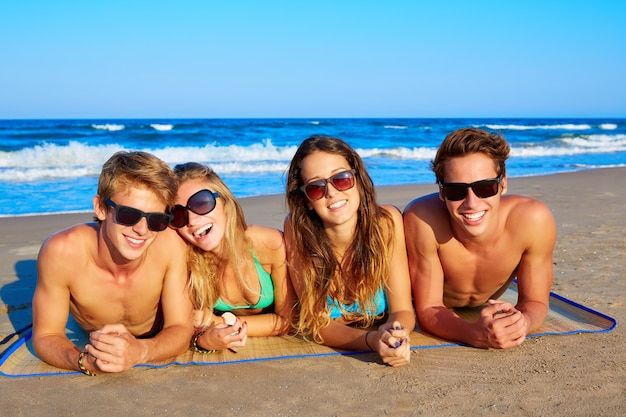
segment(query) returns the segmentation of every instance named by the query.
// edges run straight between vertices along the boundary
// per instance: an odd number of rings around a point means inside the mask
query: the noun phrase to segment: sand
[[[626,234],[624,181],[626,168],[612,168],[546,176],[509,179],[509,193],[524,194],[544,201],[552,210],[558,226],[558,239],[554,254],[554,292],[617,319],[619,325],[612,332],[534,338],[511,350],[486,350],[464,347],[414,350],[409,366],[391,368],[379,363],[374,355],[362,355],[281,360],[213,366],[175,366],[163,369],[134,369],[122,374],[102,375],[92,378],[81,375],[16,379],[0,377],[0,412],[3,416],[98,415],[129,415],[138,416],[173,415],[345,416],[412,415],[443,416],[484,415],[537,416],[622,416],[626,411],[626,350],[622,323],[626,316]],[[42,240],[53,231],[90,219],[90,214],[59,215],[0,218],[0,339],[30,323],[30,303],[36,277],[36,255]],[[242,199],[248,222],[280,228],[286,211],[282,195]],[[435,186],[431,184],[379,188],[378,195],[380,203],[391,203],[403,208],[414,197],[435,191]],[[1,353],[10,343],[0,346]]]

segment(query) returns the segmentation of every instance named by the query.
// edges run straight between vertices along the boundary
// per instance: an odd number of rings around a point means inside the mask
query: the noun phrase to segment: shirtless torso
[[[404,212],[407,246],[415,307],[420,325],[423,329],[448,339],[462,341],[476,346],[509,347],[522,342],[524,336],[542,322],[547,312],[548,300],[552,279],[552,251],[556,235],[554,222],[548,208],[537,200],[514,195],[498,197],[499,201],[487,210],[490,221],[480,233],[472,236],[460,228],[456,228],[446,205],[437,193],[411,201]],[[501,338],[500,341],[486,340],[496,338],[481,334],[488,330],[475,328],[481,326],[489,327],[488,318],[473,326],[468,323],[461,323],[461,319],[449,309],[482,305],[501,296],[515,277],[518,277],[519,299],[515,308],[499,303],[499,307],[493,306],[494,313],[504,310],[523,313],[523,318],[514,336]],[[509,323],[502,323],[510,331],[514,330]],[[491,310],[484,310],[486,315]]]
[[[186,245],[173,229],[156,232],[148,229],[145,219],[132,226],[117,224],[96,197],[95,201],[96,213],[103,222],[76,225],[50,236],[43,244],[38,257],[38,280],[33,299],[33,341],[36,352],[45,361],[55,366],[68,369],[77,369],[77,354],[83,349],[72,344],[65,334],[68,312],[83,329],[90,332],[90,341],[81,357],[84,363],[91,371],[117,372],[127,369],[138,363],[165,360],[183,352],[187,348],[193,329],[191,320],[192,308],[187,288]],[[118,193],[114,197],[118,204],[136,207],[147,212],[163,212],[162,203],[154,203],[154,195],[146,190],[132,188],[128,193]]]
[[[69,250],[66,254],[72,262],[61,263],[61,268],[68,268],[63,272],[70,297],[70,312],[77,323],[87,331],[97,330],[107,324],[116,323],[122,324],[135,336],[147,336],[159,330],[163,324],[163,320],[160,303],[164,282],[170,261],[168,255],[180,240],[174,231],[163,231],[137,266],[112,271],[98,261],[98,231],[95,223],[76,226],[63,232],[54,238],[65,240],[64,245]]]

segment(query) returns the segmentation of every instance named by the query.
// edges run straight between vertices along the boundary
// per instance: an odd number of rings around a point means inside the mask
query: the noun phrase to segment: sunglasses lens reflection
[[[326,191],[326,182],[322,181],[318,181],[316,182],[307,184],[305,188],[305,193],[310,200],[316,200],[320,199],[325,195]]]
[[[184,206],[176,205],[171,212],[173,219],[170,225],[174,228],[177,229],[185,226],[188,222],[187,210]]]
[[[472,187],[473,192],[480,198],[487,198],[497,194],[498,190],[498,184],[497,180],[486,180],[484,181],[480,181],[474,184]]]
[[[329,181],[338,191],[345,191],[352,188],[355,183],[354,173],[351,171],[343,171],[325,180],[319,180],[306,184],[303,189],[307,197],[311,200],[318,200],[326,195],[326,188]]]
[[[471,188],[475,195],[480,198],[488,198],[498,194],[500,178],[496,178],[494,179],[490,179],[478,181],[470,184],[460,183],[451,183],[443,185],[443,193],[445,198],[451,201],[459,201],[465,199],[468,193],[468,189]]]
[[[211,192],[207,190],[202,190],[201,192],[194,195],[188,202],[188,208],[195,213],[201,215],[206,214],[210,212],[215,208],[216,204],[215,198]]]
[[[187,207],[179,205],[175,205],[171,212],[174,218],[171,223],[171,226],[175,229],[181,228],[187,225],[189,221],[189,217],[188,210],[198,215],[205,215],[215,209],[216,205],[216,192],[215,194],[209,190],[201,190],[190,197],[187,203]]]
[[[152,214],[148,214],[147,218],[148,222],[148,228],[153,231],[162,231],[166,229],[170,222],[170,218],[164,214],[154,213]]]
[[[130,207],[122,206],[117,206],[115,210],[116,210],[116,221],[121,224],[125,226],[132,226],[138,223],[142,217],[142,213],[138,210],[134,208]]]
[[[333,185],[337,190],[342,191],[348,190],[354,186],[354,175],[350,172],[345,172],[336,175],[336,176],[330,178],[330,180]]]
[[[134,226],[140,221],[142,217],[146,217],[148,228],[153,231],[163,231],[170,224],[170,218],[167,214],[157,213],[146,213],[134,208],[126,206],[118,206],[115,208],[116,212],[116,219],[117,223],[127,226]]]

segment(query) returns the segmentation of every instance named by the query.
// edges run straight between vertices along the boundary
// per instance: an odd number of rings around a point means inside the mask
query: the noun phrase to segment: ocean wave
[[[154,129],[158,131],[169,131],[173,129],[174,125],[170,124],[150,124],[150,126]]]
[[[54,167],[16,168],[8,170],[0,169],[0,181],[13,182],[27,182],[48,179],[75,178],[98,176],[103,165],[92,165],[90,166],[76,166]]]
[[[118,131],[122,130],[126,127],[125,126],[121,124],[92,124],[91,127],[98,130],[114,131]]]
[[[606,135],[599,134],[595,135],[584,135],[560,138],[560,142],[565,146],[530,146],[512,147],[510,156],[529,157],[541,157],[552,156],[575,155],[621,152],[626,152],[626,135],[622,134],[618,135]]]
[[[559,130],[587,130],[592,129],[592,126],[588,124],[566,124],[544,125],[505,125],[491,124],[487,124],[483,125],[490,129],[497,130],[531,130],[535,129],[548,130],[552,129]]]
[[[125,148],[121,145],[116,144],[104,145],[86,145],[82,143],[72,141],[67,145],[45,144],[13,151],[4,152],[0,150],[0,168],[33,168],[56,167],[70,167],[78,165],[101,165],[114,153]]]
[[[362,148],[356,149],[357,153],[363,158],[374,158],[379,157],[391,159],[422,160],[429,160],[435,157],[436,149],[432,148],[414,148],[397,147],[393,148],[380,148],[364,149]]]
[[[607,130],[613,130],[617,129],[617,124],[609,123],[604,123],[606,124],[601,124],[599,125],[600,129]]]
[[[116,151],[127,150],[122,144],[88,145],[77,142],[70,142],[66,145],[48,144],[39,145],[14,151],[0,151],[0,181],[31,181],[50,178],[72,178],[98,175],[103,163]],[[200,146],[153,148],[140,149],[160,158],[171,166],[190,161],[196,161],[212,165],[219,173],[241,173],[280,172],[286,169],[297,149],[297,145],[285,146],[276,146],[268,139],[261,142],[246,146],[236,145],[219,146],[213,143]],[[540,144],[532,143],[512,145],[511,155],[515,157],[542,157],[620,152],[626,152],[626,134],[595,134],[593,135],[566,135]],[[436,147],[404,147],[399,146],[388,148],[356,148],[363,159],[375,159],[376,163],[393,164],[392,160],[404,160],[429,161],[435,157]]]
[[[407,129],[408,127],[409,126],[399,125],[385,125],[384,128],[387,129]]]

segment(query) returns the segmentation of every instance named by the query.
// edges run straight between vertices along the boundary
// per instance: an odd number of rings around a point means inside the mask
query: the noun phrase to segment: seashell
[[[236,317],[233,313],[229,312],[225,312],[221,316],[225,324],[230,325],[234,325],[236,322]]]

